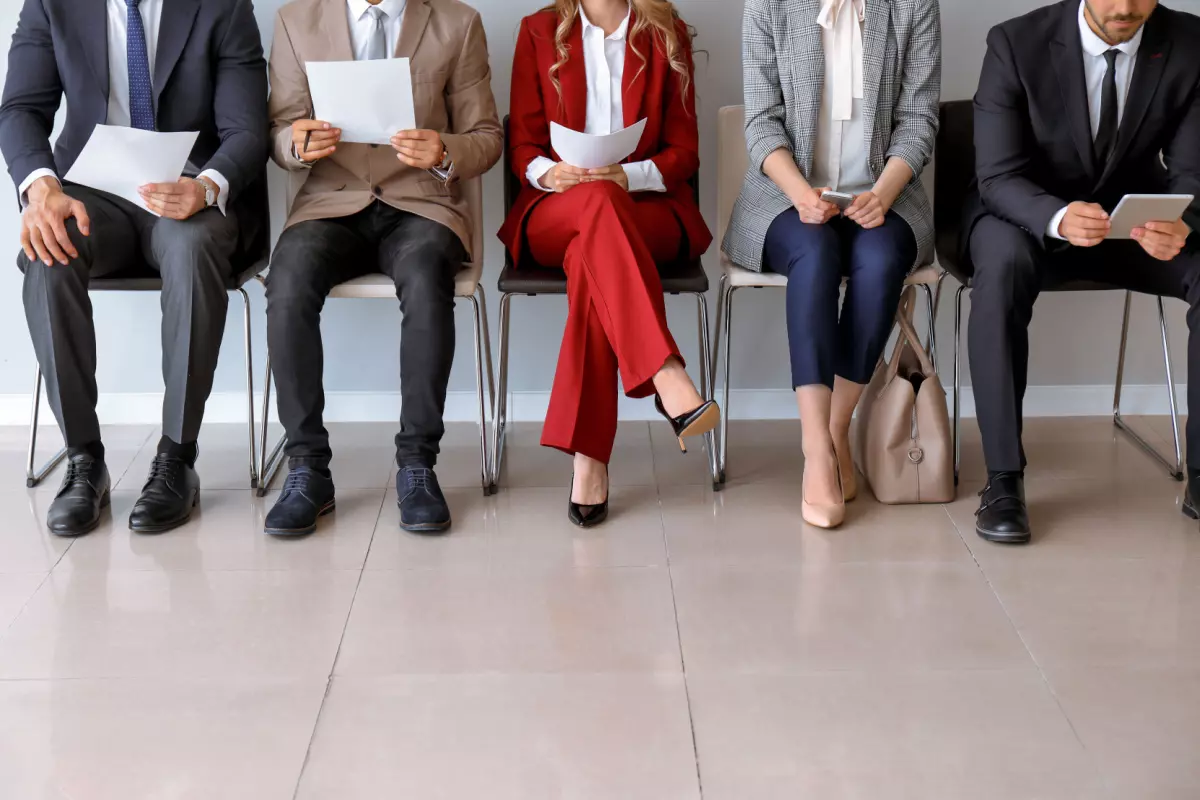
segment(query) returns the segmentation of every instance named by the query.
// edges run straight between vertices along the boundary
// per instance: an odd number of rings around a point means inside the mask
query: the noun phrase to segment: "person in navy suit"
[[[32,340],[46,380],[49,400],[70,452],[66,476],[47,518],[51,533],[74,537],[96,528],[111,488],[96,410],[96,341],[88,293],[89,279],[152,272],[162,276],[162,365],[165,388],[162,435],[148,481],[130,516],[130,527],[141,532],[163,532],[186,522],[198,500],[197,439],[221,344],[228,300],[226,285],[240,256],[262,252],[267,234],[265,168],[268,153],[267,80],[262,44],[250,0],[25,0],[9,53],[8,73],[0,108],[0,146],[22,206],[20,267],[24,273],[24,303]],[[64,178],[98,124],[162,131],[199,131],[186,172],[178,182],[142,186],[141,195],[151,212],[112,195],[64,182]],[[56,113],[64,99],[67,106],[65,126],[52,148],[50,139]]]

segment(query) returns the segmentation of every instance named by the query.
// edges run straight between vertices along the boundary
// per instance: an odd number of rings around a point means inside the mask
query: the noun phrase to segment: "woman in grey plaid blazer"
[[[743,46],[746,134],[750,166],[722,248],[734,263],[749,269],[788,275],[788,326],[793,381],[800,409],[806,462],[802,509],[806,521],[822,527],[837,527],[844,519],[845,503],[857,494],[848,437],[851,417],[886,343],[907,273],[933,260],[933,216],[919,177],[932,155],[938,124],[942,57],[939,0],[745,0]],[[839,320],[839,291],[843,276],[849,280]],[[827,190],[849,197],[822,198]]]

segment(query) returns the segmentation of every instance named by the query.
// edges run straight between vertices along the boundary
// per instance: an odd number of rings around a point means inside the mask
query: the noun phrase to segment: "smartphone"
[[[832,203],[839,208],[843,212],[853,204],[854,198],[853,194],[831,191],[826,191],[821,194],[821,200]]]

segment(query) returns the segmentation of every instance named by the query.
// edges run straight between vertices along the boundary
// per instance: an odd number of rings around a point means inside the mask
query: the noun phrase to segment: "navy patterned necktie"
[[[125,0],[127,7],[127,61],[131,126],[136,129],[155,130],[155,119],[153,105],[153,92],[144,27],[138,8],[141,0]]]

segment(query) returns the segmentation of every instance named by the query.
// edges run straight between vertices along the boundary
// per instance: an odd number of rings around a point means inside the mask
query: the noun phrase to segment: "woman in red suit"
[[[518,264],[525,258],[542,266],[564,268],[568,281],[569,313],[541,444],[575,456],[569,517],[583,527],[599,524],[607,515],[609,461],[617,426],[617,378],[630,398],[656,395],[656,404],[680,440],[712,431],[720,417],[716,405],[703,399],[686,373],[678,348],[667,327],[661,283],[656,264],[702,255],[712,241],[688,182],[698,171],[698,125],[695,111],[690,31],[668,0],[560,0],[523,20],[514,59],[510,113],[510,160],[525,186],[499,235]],[[609,134],[646,118],[647,124],[637,149],[625,163],[587,170],[562,162],[551,148],[550,123],[591,134]]]

